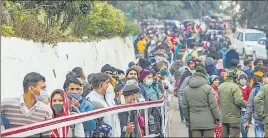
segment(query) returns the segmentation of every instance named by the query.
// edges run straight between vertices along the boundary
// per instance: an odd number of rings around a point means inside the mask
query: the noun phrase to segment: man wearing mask
[[[240,111],[241,113],[241,108],[245,108],[246,107],[246,103],[243,98],[242,96],[242,92],[239,86],[236,82],[237,76],[237,69],[233,69],[228,71],[227,80],[220,85],[218,90],[219,94],[220,104],[222,105],[220,109],[222,118],[222,125],[223,129],[222,133],[222,137],[240,137],[240,130],[241,124],[240,126],[241,120],[241,116]]]
[[[240,87],[242,91],[242,95],[245,101],[248,102],[248,100],[250,93],[252,89],[250,86],[249,84],[248,86],[248,78],[246,74],[245,73],[241,73],[238,77],[238,82]],[[246,120],[245,118],[246,108],[242,108],[241,111],[241,129],[242,127],[241,131],[242,137],[245,138],[249,135],[248,134],[245,130],[246,129],[242,129],[244,128],[244,123]]]
[[[114,99],[115,97],[115,95],[114,90],[116,86],[116,81],[113,77],[113,67],[111,65],[107,64],[105,65],[101,68],[101,72],[108,75],[110,78],[109,85],[107,89],[106,90],[106,95],[112,98],[111,99]],[[113,101],[115,100],[111,100]]]
[[[121,130],[121,137],[132,137],[130,138],[138,137],[142,137],[141,130],[141,129],[138,123],[139,123],[138,120],[137,110],[133,110],[131,111],[119,113],[120,122]],[[124,87],[123,91],[123,95],[125,100],[125,104],[129,104],[137,102],[139,91],[140,90],[138,86],[136,84],[132,83],[133,84],[128,84]]]
[[[187,124],[190,125],[190,129],[192,132],[192,136],[195,137],[214,137],[214,129],[216,124],[214,123],[220,121],[220,115],[218,105],[213,91],[211,86],[207,83],[206,75],[207,75],[206,69],[202,63],[198,63],[195,67],[196,71],[197,72],[193,74],[193,76],[189,81],[189,85],[185,88],[185,92],[183,96],[183,113]]]
[[[90,85],[89,83],[85,81],[85,75],[81,67],[76,67],[71,71],[74,72],[76,74],[77,78],[82,84],[82,89],[83,87],[82,93],[83,91],[82,96],[83,98],[87,96],[90,92],[90,90],[91,92]]]
[[[38,73],[34,72],[31,72],[26,75],[23,80],[23,86],[24,92],[20,97],[8,99],[1,99],[1,114],[8,118],[11,126],[14,127],[18,127],[35,123],[40,123],[40,122],[48,120],[52,118],[52,111],[49,106],[45,104],[42,102],[38,101],[39,98],[41,93],[46,93],[46,82],[45,77],[44,77]],[[50,136],[51,131],[47,132],[45,132],[41,134],[34,135],[33,137],[42,137],[42,136],[46,137]]]
[[[109,88],[110,82],[110,76],[106,74],[102,73],[96,73],[93,77],[92,79],[92,83],[93,91],[86,97],[92,104],[97,105],[101,105],[101,108],[111,107],[115,106],[114,102],[114,98],[106,95],[108,86]],[[110,116],[112,115],[105,116],[103,120],[104,122],[105,123],[111,126],[115,126],[115,134],[112,134],[113,137],[120,137],[121,135],[120,124],[119,119],[117,114],[113,114],[115,115]],[[99,108],[97,107],[96,107],[97,109]],[[113,120],[115,121],[112,121]]]
[[[88,112],[94,110],[95,110],[95,108],[91,103],[86,100],[82,98],[82,85],[80,81],[76,78],[71,78],[67,80],[66,79],[67,90],[66,88],[66,93],[68,97],[71,107],[71,112],[82,113]],[[83,122],[84,130],[86,137],[90,136],[90,133],[96,129],[96,120],[91,120]]]
[[[267,71],[264,75],[263,82],[264,85],[263,85],[258,93],[254,99],[254,102],[256,107],[256,111],[257,115],[263,119],[264,129],[265,134],[264,137],[268,137],[268,74]]]

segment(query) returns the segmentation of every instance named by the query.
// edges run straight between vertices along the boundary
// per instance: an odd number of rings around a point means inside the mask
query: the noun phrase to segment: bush
[[[1,32],[2,36],[7,37],[11,37],[15,34],[14,33],[13,27],[9,26],[3,24],[2,26],[1,24]]]
[[[122,37],[131,36],[129,35],[134,36],[140,33],[141,31],[140,27],[134,22],[126,21],[124,29],[124,31],[121,35]]]

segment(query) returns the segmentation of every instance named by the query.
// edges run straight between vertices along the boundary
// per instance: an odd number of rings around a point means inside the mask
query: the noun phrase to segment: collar
[[[26,106],[26,104],[24,100],[24,96],[22,95],[20,99],[20,105],[25,106]],[[37,107],[40,103],[38,100],[30,109],[34,108],[32,107]]]

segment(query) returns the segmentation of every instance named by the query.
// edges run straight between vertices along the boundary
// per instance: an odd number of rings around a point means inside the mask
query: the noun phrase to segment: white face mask
[[[242,87],[247,85],[247,80],[245,80],[241,79],[240,81],[239,79],[239,83]]]

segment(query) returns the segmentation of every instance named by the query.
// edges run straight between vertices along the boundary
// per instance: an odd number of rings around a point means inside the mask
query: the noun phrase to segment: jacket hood
[[[192,77],[189,81],[189,86],[192,88],[197,88],[202,86],[208,83],[207,82],[206,76],[201,73],[197,72],[195,73],[194,73]]]

